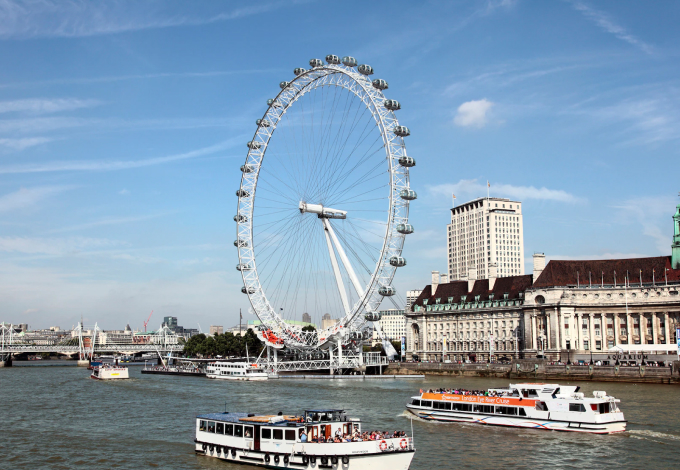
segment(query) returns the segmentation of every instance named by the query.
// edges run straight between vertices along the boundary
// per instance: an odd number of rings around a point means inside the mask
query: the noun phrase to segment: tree
[[[312,332],[316,331],[316,329],[314,325],[308,325],[304,327],[303,326],[302,331],[308,332]]]

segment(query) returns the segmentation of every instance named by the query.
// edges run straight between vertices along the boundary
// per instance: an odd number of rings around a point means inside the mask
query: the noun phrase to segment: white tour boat
[[[468,392],[457,390],[438,391],[434,393],[422,392],[420,396],[414,396],[406,408],[417,417],[428,420],[449,422],[453,421],[492,425],[605,434],[625,431],[627,422],[617,404],[620,400],[607,395],[605,391],[594,391],[592,398],[580,393],[578,386],[561,386],[557,384],[526,383],[522,384],[511,384],[508,389],[489,389],[486,394],[467,394]]]
[[[216,362],[210,363],[206,366],[206,377],[213,379],[240,380],[268,380],[268,375],[264,368],[255,363],[243,362]]]
[[[374,440],[366,433],[362,433],[360,419],[348,418],[343,410],[306,410],[303,416],[265,415],[231,412],[197,415],[195,447],[196,453],[237,463],[280,469],[291,468],[316,470],[322,468],[342,470],[408,470],[416,449],[411,438],[402,433],[397,437],[381,436]],[[336,435],[340,437],[341,442],[333,442]]]
[[[106,380],[129,379],[128,367],[120,367],[108,365],[102,365],[93,368],[92,373],[90,377],[94,379],[102,380]]]

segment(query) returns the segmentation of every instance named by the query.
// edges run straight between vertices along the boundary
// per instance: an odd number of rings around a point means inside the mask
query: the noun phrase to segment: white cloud
[[[24,310],[23,313],[25,315],[27,315],[39,312],[39,309],[31,308]]]
[[[0,146],[4,146],[16,150],[23,150],[27,148],[43,144],[51,141],[54,139],[43,137],[33,137],[31,138],[0,138]]]
[[[34,205],[45,199],[62,192],[74,188],[70,186],[43,186],[45,187],[22,188],[17,191],[5,195],[0,197],[0,213],[7,212],[20,209],[24,209]]]
[[[56,233],[81,230],[103,226],[108,226],[125,224],[157,218],[166,215],[166,213],[160,213],[162,214],[157,214],[141,216],[122,217],[114,218],[106,218],[73,226],[67,227],[60,229],[52,230],[51,233]]]
[[[641,225],[643,235],[650,237],[655,241],[655,245],[659,254],[668,254],[670,250],[670,246],[672,239],[672,225],[670,221],[669,213],[675,205],[676,201],[671,196],[662,196],[660,197],[647,197],[633,198],[624,201],[619,205],[613,207],[619,211],[620,219],[621,224],[628,224],[634,221]]]
[[[487,114],[494,104],[486,99],[474,100],[463,103],[458,108],[457,113],[454,119],[455,124],[462,127],[475,127],[479,128],[484,127],[487,123]]]
[[[244,142],[244,136],[238,136],[226,141],[207,147],[179,154],[140,160],[108,161],[65,161],[40,164],[16,165],[0,166],[0,174],[36,173],[45,172],[72,171],[113,171],[138,168],[195,158],[216,153],[225,149],[233,147],[240,142]]]
[[[587,18],[596,24],[606,32],[614,35],[619,39],[628,43],[638,48],[648,54],[654,54],[654,48],[650,45],[641,40],[630,33],[623,27],[610,18],[606,13],[597,10],[581,2],[575,1],[572,4],[574,8],[580,12]]]
[[[121,245],[120,243],[112,240],[77,237],[63,238],[43,238],[21,237],[0,237],[0,252],[28,254],[38,254],[57,255],[76,254],[87,250],[107,248]]]
[[[118,194],[122,196],[126,196],[130,194],[130,191],[127,189],[125,188],[119,191],[118,190]]]
[[[204,17],[178,15],[162,9],[169,5],[163,2],[118,1],[114,2],[92,2],[84,0],[75,0],[64,2],[47,0],[37,1],[5,0],[0,3],[0,38],[65,37],[83,37],[180,26],[194,26],[231,20],[263,13],[290,5],[290,2],[259,3]]]
[[[563,190],[549,189],[545,187],[539,188],[531,186],[517,186],[506,184],[491,184],[491,192],[494,197],[507,197],[516,199],[520,201],[535,200],[545,200],[570,203],[575,203],[583,200]],[[487,186],[475,179],[470,180],[461,180],[457,183],[453,184],[443,184],[432,186],[428,186],[428,190],[433,194],[450,198],[452,194],[456,194],[459,199],[462,194],[468,198],[481,197],[487,193]]]
[[[60,99],[26,99],[0,102],[0,113],[22,112],[36,114],[41,114],[54,113],[96,106],[100,104],[99,100],[87,99],[62,98]]]

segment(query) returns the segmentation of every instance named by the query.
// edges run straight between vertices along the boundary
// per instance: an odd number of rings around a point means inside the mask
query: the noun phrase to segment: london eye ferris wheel
[[[372,66],[357,63],[355,58],[327,55],[325,64],[319,59],[310,60],[310,69],[296,68],[292,80],[279,83],[281,90],[276,97],[268,100],[265,114],[258,121],[253,139],[247,143],[248,151],[238,191],[237,226],[238,269],[243,279],[242,293],[248,295],[253,311],[261,321],[258,334],[270,347],[319,348],[332,341],[344,343],[357,338],[366,323],[379,320],[378,309],[383,298],[396,295],[392,283],[396,270],[407,264],[401,253],[405,237],[415,231],[408,221],[409,203],[418,196],[409,186],[409,172],[416,160],[407,155],[404,140],[410,133],[408,128],[399,124],[395,113],[401,108],[400,102],[383,96],[389,85],[384,79],[371,79]],[[322,316],[339,319],[327,328],[310,332],[289,321],[305,313],[318,319]]]

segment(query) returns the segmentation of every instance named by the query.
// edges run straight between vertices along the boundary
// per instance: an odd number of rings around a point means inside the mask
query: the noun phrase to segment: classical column
[[[631,315],[628,311],[626,314],[626,320],[627,342],[629,345],[633,344],[633,338],[632,340],[633,330],[632,319]]]
[[[657,325],[657,321],[656,312],[652,312],[651,316],[652,326],[652,330],[653,344],[658,344]]]
[[[523,321],[524,333],[523,337],[524,339],[524,349],[535,349],[535,347],[532,343],[533,335],[531,329],[531,316],[529,312],[524,312],[524,323]]]
[[[620,332],[620,324],[619,317],[618,313],[612,313],[613,319],[612,323],[613,327],[614,344],[615,346],[619,344],[620,344],[620,338],[619,340]]]
[[[670,345],[671,343],[669,332],[669,317],[668,312],[664,312],[664,330],[665,344]]]
[[[576,328],[575,337],[579,344],[579,347],[578,347],[574,349],[578,349],[583,350],[583,346],[582,329],[581,330],[582,322],[582,312],[581,314],[580,312],[576,314],[576,319],[577,323]]]
[[[589,336],[589,345],[590,351],[594,351],[595,350],[594,329],[594,314],[590,313],[588,314]]]
[[[538,341],[536,327],[537,327],[536,322],[536,314],[535,312],[531,314],[531,333],[532,349],[537,350]]]
[[[646,344],[647,321],[647,319],[644,313],[638,313],[639,317],[640,337],[640,343],[641,345]]]
[[[559,338],[557,320],[557,309],[556,307],[551,310],[548,316],[549,334],[548,333],[549,341],[549,349],[559,349]]]

